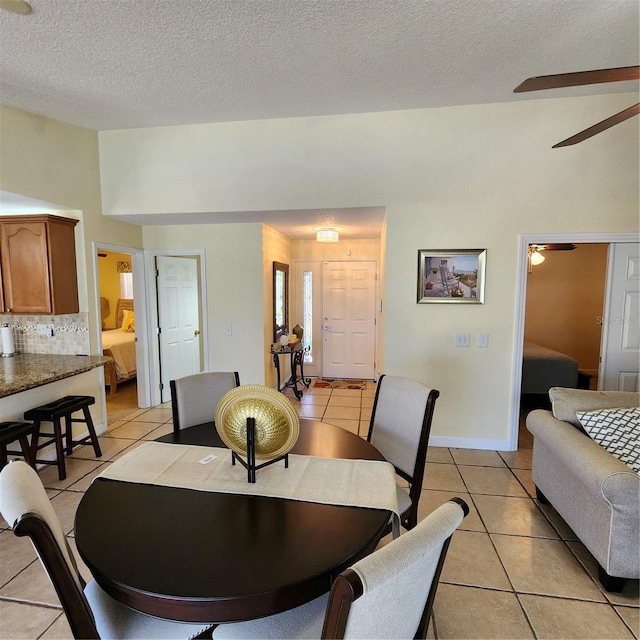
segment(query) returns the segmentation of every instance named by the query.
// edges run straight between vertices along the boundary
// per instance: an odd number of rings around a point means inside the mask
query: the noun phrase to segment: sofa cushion
[[[589,436],[613,455],[632,468],[636,473],[640,473],[640,406],[631,408],[624,408],[602,409],[588,412],[578,411],[577,416],[582,426]]]
[[[552,387],[549,391],[549,395],[552,405],[552,411],[555,418],[569,423],[581,430],[583,429],[576,415],[576,411],[591,411],[595,410],[622,407],[635,407],[640,406],[640,393],[636,392],[616,391],[599,391],[572,389],[560,387]]]

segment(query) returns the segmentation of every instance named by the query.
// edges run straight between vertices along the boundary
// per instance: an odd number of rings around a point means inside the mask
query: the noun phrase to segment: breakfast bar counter
[[[111,361],[111,358],[102,356],[86,356],[24,353],[10,357],[0,358],[0,398],[16,394],[67,378],[90,371]]]

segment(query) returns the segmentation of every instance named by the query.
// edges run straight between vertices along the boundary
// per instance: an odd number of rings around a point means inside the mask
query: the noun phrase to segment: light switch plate
[[[470,333],[457,333],[455,339],[455,347],[470,347]]]

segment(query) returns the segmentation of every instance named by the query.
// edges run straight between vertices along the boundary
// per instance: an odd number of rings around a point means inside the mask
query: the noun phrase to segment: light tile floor
[[[622,595],[605,593],[594,578],[596,567],[593,559],[553,509],[535,502],[530,472],[532,450],[525,445],[515,453],[430,447],[419,511],[421,518],[453,496],[461,496],[472,508],[453,538],[446,561],[434,607],[434,618],[428,634],[430,638],[576,638],[639,638],[640,621],[638,581],[629,581]],[[38,561],[28,539],[16,538],[0,519],[0,639],[64,639],[73,637],[54,591]],[[109,463],[146,440],[151,440],[172,430],[171,413],[169,404],[149,410],[135,410],[110,424],[108,432],[101,436],[102,459],[96,459],[91,448],[81,447],[67,460],[68,478],[61,483],[53,466],[39,472],[75,553],[73,522],[76,507],[93,477]],[[373,382],[364,391],[320,389],[308,389],[300,402],[294,401],[302,417],[324,420],[366,437],[374,393]],[[89,578],[88,570],[80,562],[82,574]]]

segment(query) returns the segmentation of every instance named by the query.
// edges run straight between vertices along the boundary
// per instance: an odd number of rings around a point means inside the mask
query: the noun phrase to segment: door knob
[[[194,333],[195,337],[196,336],[200,335],[200,331],[199,330],[195,330]]]

